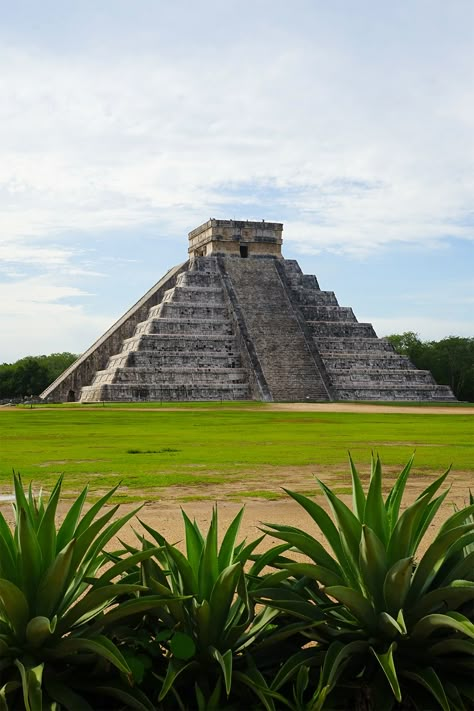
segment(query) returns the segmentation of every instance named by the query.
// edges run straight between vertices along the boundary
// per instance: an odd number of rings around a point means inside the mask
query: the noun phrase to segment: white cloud
[[[98,55],[58,57],[45,51],[4,50],[2,54],[4,111],[0,114],[0,133],[9,137],[9,149],[0,156],[0,186],[7,209],[2,216],[0,240],[27,236],[35,241],[69,230],[100,230],[166,221],[189,230],[216,204],[222,203],[222,186],[231,182],[240,189],[231,200],[237,209],[253,198],[252,185],[278,186],[280,197],[273,210],[290,210],[295,216],[286,225],[286,237],[307,251],[330,246],[350,253],[373,249],[393,241],[433,243],[449,235],[469,239],[473,233],[466,225],[474,184],[471,167],[473,99],[466,85],[467,56],[455,57],[462,70],[452,75],[449,56],[430,66],[420,56],[412,57],[418,72],[400,55],[397,71],[387,76],[389,59],[382,54],[378,65],[367,63],[360,48],[344,48],[340,43],[311,43],[303,28],[301,38],[288,36],[280,48],[271,47],[272,37],[260,39],[257,72],[254,53],[248,53],[253,38],[210,52],[182,56],[141,53],[114,57],[113,63]]]

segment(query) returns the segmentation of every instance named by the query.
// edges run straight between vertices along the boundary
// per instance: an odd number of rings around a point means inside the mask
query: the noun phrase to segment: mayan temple
[[[304,275],[296,261],[284,259],[281,252],[283,225],[279,223],[211,220],[189,233],[188,261],[172,269],[41,395],[53,401],[166,401],[233,400],[294,401],[382,400],[391,401],[451,401],[455,399],[449,387],[437,385],[429,372],[416,369],[408,358],[398,355],[387,341],[378,338],[371,324],[358,322],[351,308],[340,306],[333,292],[321,290],[315,276]]]

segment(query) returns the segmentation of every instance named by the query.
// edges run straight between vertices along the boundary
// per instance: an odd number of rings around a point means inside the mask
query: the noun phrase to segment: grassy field
[[[11,469],[19,470],[25,478],[48,487],[58,474],[64,472],[66,489],[74,492],[88,482],[98,491],[122,481],[128,498],[150,496],[164,487],[181,487],[184,499],[204,496],[206,487],[224,485],[235,495],[271,498],[273,480],[279,486],[283,478],[296,470],[320,475],[330,472],[343,486],[346,482],[348,449],[363,471],[367,471],[371,450],[378,450],[386,468],[400,468],[416,448],[416,470],[421,473],[440,472],[453,462],[453,470],[469,476],[474,470],[473,416],[457,414],[438,414],[277,412],[262,404],[187,404],[172,411],[160,406],[122,408],[110,406],[88,409],[79,407],[13,408],[0,410],[0,488],[3,493],[10,491]]]

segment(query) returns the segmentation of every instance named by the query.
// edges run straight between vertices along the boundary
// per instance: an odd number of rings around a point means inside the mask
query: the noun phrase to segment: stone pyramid
[[[230,221],[212,219],[189,234],[189,260],[169,272],[105,334],[43,393],[41,397],[56,401],[77,400],[84,402],[113,401],[192,401],[207,400],[322,401],[345,400],[451,401],[455,399],[449,387],[437,385],[429,372],[416,369],[407,357],[398,355],[387,341],[378,338],[371,324],[358,322],[351,308],[340,307],[333,292],[320,290],[316,277],[304,275],[296,261],[283,259],[281,251],[283,225],[279,223]]]

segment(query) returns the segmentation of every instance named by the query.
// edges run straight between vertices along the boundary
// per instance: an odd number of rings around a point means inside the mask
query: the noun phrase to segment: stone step
[[[119,354],[111,357],[109,363],[109,368],[124,367],[152,367],[156,368],[169,367],[189,367],[193,366],[197,368],[239,368],[241,363],[239,353],[215,352],[200,352],[190,349],[191,350],[175,352],[169,351],[161,353],[154,351],[143,350]]]
[[[81,402],[114,401],[123,402],[146,401],[208,401],[231,400],[245,400],[250,398],[248,386],[239,384],[218,386],[208,385],[204,386],[196,385],[176,385],[172,384],[132,386],[128,384],[104,384],[106,385],[90,386],[84,387],[82,391]]]
[[[199,303],[192,304],[172,302],[164,302],[150,309],[148,318],[158,318],[162,317],[176,319],[204,319],[208,320],[214,318],[223,319],[228,317],[228,310],[225,304],[219,305],[210,305]]]
[[[166,291],[162,303],[168,302],[185,304],[194,303],[205,305],[223,304],[224,293],[221,287],[199,287],[177,286]]]
[[[197,320],[185,319],[163,319],[150,319],[137,325],[134,336],[142,333],[151,334],[208,334],[233,335],[233,330],[230,321],[225,319],[201,319]]]
[[[394,353],[393,348],[389,342],[375,337],[359,337],[338,337],[340,338],[318,336],[317,341],[318,348],[322,356],[326,359],[326,355],[335,356],[340,353],[344,354],[383,353]]]
[[[315,340],[319,344],[319,337],[332,338],[372,338],[377,339],[375,331],[370,323],[360,323],[356,321],[353,322],[349,321],[344,322],[332,321],[317,321],[311,320],[307,322]]]
[[[139,334],[123,341],[122,353],[129,351],[138,351],[142,350],[163,352],[170,351],[177,353],[181,351],[193,350],[195,352],[205,351],[210,352],[233,353],[237,349],[233,338],[226,335],[212,334],[202,335],[164,334]]]
[[[307,321],[308,324],[325,321],[326,322],[353,322],[358,323],[351,307],[343,307],[331,305],[321,305],[319,306],[315,306],[312,314],[312,320]]]
[[[351,369],[346,371],[340,371],[336,373],[332,373],[332,378],[333,384],[338,388],[348,387],[353,385],[354,387],[370,385],[377,386],[384,386],[414,383],[417,385],[433,385],[434,381],[431,374],[427,371],[414,369],[385,369]]]
[[[396,401],[419,402],[427,402],[431,401],[440,402],[451,402],[456,401],[449,387],[445,386],[428,385],[424,386],[415,386],[411,385],[410,387],[384,387],[376,386],[372,387],[366,386],[340,388],[335,391],[335,399],[344,401],[351,400]]]
[[[165,383],[171,383],[184,385],[211,384],[223,386],[227,384],[246,384],[247,380],[246,372],[241,368],[223,368],[171,367],[146,367],[136,368],[132,367],[111,369],[98,371],[92,385],[111,383],[121,383],[153,385],[161,386]]]
[[[221,287],[221,282],[218,273],[213,273],[198,271],[186,271],[178,276],[176,286],[181,287],[187,286],[190,287]]]
[[[337,354],[325,355],[325,362],[326,368],[329,373],[335,373],[351,369],[381,369],[385,370],[400,369],[408,369],[413,368],[413,365],[408,357],[390,353],[373,354],[369,352],[364,354],[359,353]]]

